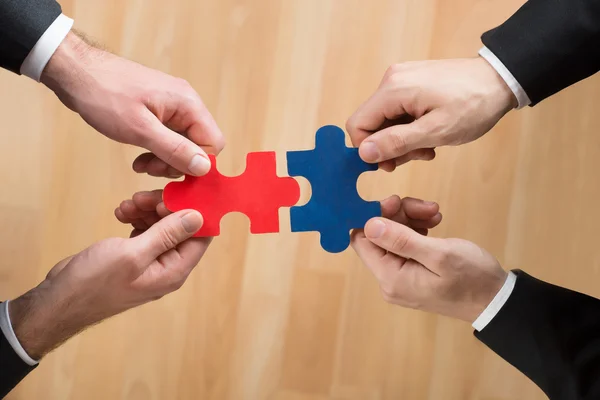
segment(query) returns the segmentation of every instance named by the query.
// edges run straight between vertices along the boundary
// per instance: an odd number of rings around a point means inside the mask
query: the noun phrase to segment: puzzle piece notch
[[[350,230],[363,227],[370,218],[381,215],[380,202],[366,201],[359,196],[357,189],[357,180],[362,173],[377,170],[379,165],[363,162],[358,153],[358,149],[345,147],[345,132],[337,126],[324,126],[317,131],[314,150],[291,151],[287,152],[288,172],[289,176],[303,176],[311,183],[312,196],[308,203],[302,206],[292,207],[290,211],[292,232],[319,231],[321,245],[326,251],[336,253],[345,250],[350,244]]]
[[[183,182],[171,182],[164,188],[163,199],[166,207],[171,211],[178,211],[184,209],[194,209],[200,211],[204,218],[204,226],[196,233],[196,237],[216,236],[220,235],[220,222],[223,216],[231,212],[240,212],[248,216],[250,223],[250,232],[255,234],[279,232],[279,221],[278,208],[283,207],[290,207],[297,203],[300,197],[300,189],[296,179],[289,177],[278,177],[276,171],[276,152],[256,152],[247,154],[245,171],[239,176],[231,177],[222,175],[217,168],[216,157],[210,155],[211,169],[206,175],[200,177],[186,176]]]

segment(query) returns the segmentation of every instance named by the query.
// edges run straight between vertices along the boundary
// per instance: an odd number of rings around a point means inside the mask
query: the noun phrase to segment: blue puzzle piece
[[[382,215],[380,203],[363,200],[359,195],[356,186],[358,178],[363,172],[377,170],[379,165],[366,163],[359,157],[358,149],[346,147],[344,131],[336,126],[324,126],[317,131],[315,149],[311,150],[286,152],[289,176],[303,176],[311,183],[312,196],[307,205],[292,207],[290,211],[292,232],[316,231],[320,232],[320,244],[326,251],[336,253],[345,250],[350,244],[349,230],[356,228],[362,228],[370,218]]]

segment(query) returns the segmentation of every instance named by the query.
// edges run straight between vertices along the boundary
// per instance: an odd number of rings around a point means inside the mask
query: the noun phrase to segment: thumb
[[[147,148],[159,158],[166,163],[178,170],[184,173],[196,176],[200,176],[205,174],[211,169],[211,163],[205,151],[186,137],[166,127],[158,119],[154,117],[150,126],[151,131],[149,135],[146,139]]]
[[[412,259],[420,263],[433,272],[438,274],[437,267],[436,258],[443,250],[443,242],[442,240],[425,236],[404,225],[388,219],[382,218],[373,218],[367,222],[364,229],[365,237],[374,244],[387,251],[407,259]]]
[[[148,265],[164,253],[176,247],[181,243],[190,238],[202,227],[203,221],[202,215],[198,211],[192,210],[183,210],[165,217],[155,224],[142,234],[132,239],[137,250],[139,252],[142,265]]]
[[[440,124],[435,120],[440,117],[433,111],[408,124],[395,125],[381,130],[371,135],[360,144],[359,153],[362,159],[366,162],[370,163],[381,162],[401,157],[414,150],[436,147],[440,143],[436,143],[438,135],[437,128]]]

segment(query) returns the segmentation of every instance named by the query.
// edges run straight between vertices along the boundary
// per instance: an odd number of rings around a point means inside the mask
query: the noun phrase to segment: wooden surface
[[[246,217],[232,214],[223,219],[223,232],[182,290],[162,300],[124,314],[83,333],[47,358],[8,399],[205,399],[226,400],[543,399],[541,391],[475,339],[468,324],[387,305],[381,298],[375,282],[350,250],[338,256],[321,251],[316,233],[291,234],[288,213],[282,210],[282,235],[249,236]],[[62,0],[65,13],[76,18],[76,25],[123,56],[188,79],[202,96],[227,137],[228,144],[219,161],[221,171],[231,174],[242,172],[247,151],[278,150],[280,174],[285,174],[284,150],[312,147],[315,129],[326,124],[341,124],[375,88],[388,65],[398,61],[473,56],[481,45],[478,36],[510,15],[523,0],[171,0]],[[594,78],[569,89],[534,108],[511,113],[488,135],[471,146],[441,149],[434,163],[415,162],[390,175],[380,171],[360,177],[359,187],[365,199],[379,199],[393,193],[439,201],[445,221],[433,234],[471,239],[495,254],[506,268],[520,267],[538,277],[600,297],[600,256],[598,247],[600,144],[600,79]],[[2,123],[0,217],[0,298],[12,298],[38,283],[56,261],[104,237],[127,234],[111,215],[115,206],[137,190],[163,187],[165,180],[136,176],[129,167],[138,150],[109,142],[65,108],[44,87],[4,71],[0,73],[0,112]]]

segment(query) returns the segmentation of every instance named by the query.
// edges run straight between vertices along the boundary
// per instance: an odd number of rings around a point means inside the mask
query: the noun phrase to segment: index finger
[[[388,85],[382,84],[369,99],[367,99],[347,121],[346,128],[354,146],[358,147],[367,137],[376,132],[392,125],[409,123],[413,119],[408,115],[404,106],[405,97],[402,92],[398,91]]]
[[[189,139],[196,144],[202,147],[209,154],[217,155],[221,152],[225,145],[225,140],[223,135],[215,120],[198,95],[194,101],[188,102],[183,107],[182,112],[189,116],[189,124],[186,133]]]
[[[154,212],[157,210],[157,206],[162,202],[163,189],[157,189],[152,191],[142,191],[134,193],[132,197],[133,202],[137,208],[143,211],[150,211]]]

